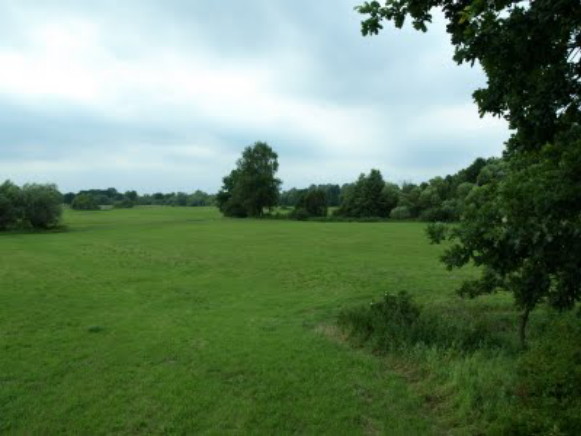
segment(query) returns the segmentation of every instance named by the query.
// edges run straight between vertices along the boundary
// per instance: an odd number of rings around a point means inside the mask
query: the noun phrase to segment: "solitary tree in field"
[[[520,336],[523,343],[529,314],[540,301],[561,309],[572,308],[581,297],[581,10],[579,0],[386,0],[383,5],[379,1],[366,2],[355,9],[367,16],[362,25],[362,34],[378,34],[384,20],[392,21],[400,29],[408,18],[416,29],[425,31],[432,18],[432,8],[439,8],[443,11],[455,50],[455,62],[480,63],[487,77],[487,86],[473,93],[481,115],[486,113],[505,118],[514,132],[508,142],[503,167],[491,172],[490,181],[473,188],[464,200],[464,212],[460,226],[447,230],[433,227],[430,234],[435,242],[447,237],[454,242],[442,258],[449,268],[460,267],[471,262],[482,267],[482,279],[463,284],[460,293],[473,296],[502,289],[513,293],[516,303],[522,310]]]
[[[253,146],[249,146],[244,149],[242,156],[237,162],[237,167],[227,176],[223,180],[223,187],[217,195],[216,201],[221,212],[226,216],[241,217],[258,217],[263,215],[265,208],[270,209],[277,204],[281,182],[275,175],[278,169],[277,154],[265,142],[256,142]]]

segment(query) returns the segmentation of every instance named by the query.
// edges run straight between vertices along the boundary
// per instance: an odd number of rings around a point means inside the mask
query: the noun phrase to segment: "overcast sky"
[[[279,175],[286,188],[324,182],[346,183],[372,168],[379,168],[387,181],[419,181],[460,170],[477,157],[499,155],[509,134],[504,121],[492,118],[480,119],[470,93],[486,81],[480,69],[455,65],[443,21],[437,17],[428,33],[393,29],[388,25],[380,37],[362,38],[359,27],[360,16],[352,10],[358,0],[0,0],[0,180],[9,178],[16,182],[54,182],[64,191],[114,186],[120,190],[137,189],[140,193],[203,190],[213,192],[220,188],[221,178],[232,169],[243,148],[259,140],[267,142],[279,154]]]

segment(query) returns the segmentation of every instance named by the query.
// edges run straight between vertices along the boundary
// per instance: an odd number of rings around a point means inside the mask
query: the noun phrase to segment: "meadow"
[[[408,292],[422,305],[433,307],[479,307],[512,317],[511,300],[501,296],[461,303],[453,290],[475,271],[446,271],[437,259],[442,247],[428,245],[423,223],[337,223],[224,219],[215,208],[142,207],[131,209],[85,212],[65,211],[66,231],[45,233],[7,233],[0,236],[0,433],[17,434],[239,433],[250,434],[474,434],[480,415],[491,414],[482,398],[485,386],[502,396],[503,368],[510,363],[511,356],[487,354],[464,357],[422,348],[403,355],[377,356],[364,347],[353,347],[337,329],[337,316],[342,309],[371,302],[386,293]]]

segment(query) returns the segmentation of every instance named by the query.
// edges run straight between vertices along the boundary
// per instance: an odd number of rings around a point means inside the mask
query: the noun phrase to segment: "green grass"
[[[340,309],[378,298],[385,292],[407,291],[423,304],[441,306],[456,300],[453,289],[473,271],[446,272],[436,259],[441,248],[427,245],[422,223],[330,223],[222,219],[214,208],[145,208],[89,212],[65,211],[66,232],[41,234],[8,233],[0,237],[0,433],[35,434],[173,433],[372,434],[439,434],[462,425],[445,419],[399,363],[380,358],[339,340],[333,327]],[[509,300],[490,299],[491,307],[510,307]],[[440,385],[444,396],[450,396],[450,386]]]

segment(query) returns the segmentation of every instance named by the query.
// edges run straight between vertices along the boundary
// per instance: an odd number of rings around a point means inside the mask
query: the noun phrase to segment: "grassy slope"
[[[73,433],[210,432],[349,433],[429,434],[432,430],[428,409],[407,384],[380,359],[329,340],[316,326],[332,322],[339,308],[404,289],[424,302],[446,302],[464,273],[446,273],[437,261],[438,248],[426,244],[422,224],[315,223],[221,219],[212,208],[142,208],[99,212],[66,212],[69,232],[51,234],[0,234],[0,432],[49,433],[64,431]]]

